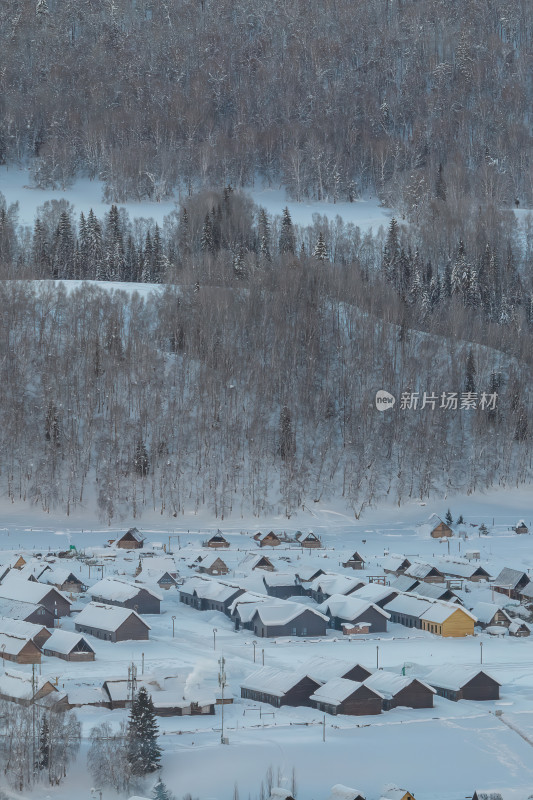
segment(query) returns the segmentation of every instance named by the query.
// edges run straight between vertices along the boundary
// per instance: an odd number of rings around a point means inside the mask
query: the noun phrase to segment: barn
[[[59,629],[55,629],[43,648],[43,654],[46,656],[56,657],[71,662],[77,662],[94,661],[95,657],[95,652],[83,636],[69,631]]]
[[[258,702],[264,702],[276,707],[286,706],[311,706],[310,698],[314,691],[318,689],[320,684],[305,673],[296,673],[271,667],[264,667],[257,670],[247,677],[241,685],[241,697]]]
[[[84,607],[75,620],[75,627],[76,631],[94,636],[102,640],[114,642],[134,640],[148,640],[150,627],[135,611],[125,608],[91,602]]]
[[[160,614],[161,596],[146,588],[120,578],[105,578],[92,586],[89,593],[93,601],[110,605],[114,605],[134,610],[142,614]]]
[[[438,667],[425,676],[425,681],[436,690],[438,695],[453,701],[463,700],[471,700],[482,701],[499,699],[500,683],[484,670],[473,667],[467,667],[451,664],[444,666]]]
[[[376,715],[381,713],[384,698],[380,693],[360,683],[342,678],[334,678],[318,688],[310,698],[313,705],[322,712],[335,715],[339,714],[354,715]]]

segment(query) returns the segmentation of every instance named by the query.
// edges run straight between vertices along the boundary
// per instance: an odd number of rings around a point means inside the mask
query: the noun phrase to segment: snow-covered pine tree
[[[158,744],[158,728],[151,696],[148,695],[146,688],[142,686],[135,697],[131,709],[128,728],[128,761],[131,766],[132,773],[137,776],[144,776],[160,769],[161,749]]]
[[[318,240],[313,251],[313,256],[318,260],[322,262],[326,261],[328,258],[328,251],[323,234],[322,232],[319,232]]]
[[[295,254],[295,239],[292,221],[288,207],[285,207],[282,218],[279,242],[279,250],[281,254]]]
[[[37,768],[40,770],[48,769],[49,765],[49,756],[50,744],[49,727],[46,715],[42,719],[39,736],[39,747],[37,757]]]
[[[214,253],[214,245],[212,224],[211,219],[209,213],[207,213],[204,220],[200,245],[201,249],[204,254],[210,253]]]
[[[474,355],[472,349],[470,349],[468,354],[466,366],[465,392],[476,392],[476,381],[475,383],[476,369]]]
[[[450,508],[448,508],[448,509],[445,516],[445,520],[446,524],[451,525],[453,524],[453,519]]]
[[[152,794],[153,800],[174,800],[174,797],[160,777],[158,781],[154,787]]]

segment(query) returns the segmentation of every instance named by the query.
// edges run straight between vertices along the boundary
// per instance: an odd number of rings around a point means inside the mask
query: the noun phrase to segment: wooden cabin
[[[263,547],[268,546],[273,547],[277,547],[282,543],[280,538],[272,531],[264,535],[259,541],[260,546]]]
[[[381,713],[383,697],[380,693],[362,684],[341,678],[337,678],[329,681],[318,688],[310,698],[312,704],[320,711],[334,715],[340,714],[353,715],[376,715]]]
[[[521,571],[508,568],[503,568],[492,584],[492,588],[497,592],[506,595],[510,598],[520,600],[521,596],[521,592],[530,582],[528,574]]]
[[[0,597],[7,600],[27,602],[37,605],[43,606],[52,614],[53,620],[70,614],[71,602],[67,597],[54,587],[34,581],[13,578],[9,577],[0,587]]]
[[[356,550],[353,555],[345,562],[342,563],[342,566],[346,568],[350,568],[358,570],[364,569],[365,562],[361,555]]]
[[[483,629],[494,626],[501,626],[508,628],[513,620],[506,611],[497,604],[485,602],[479,602],[472,608],[472,612],[477,619],[476,624]]]
[[[382,794],[381,800],[415,800],[414,795],[405,789],[394,786],[388,786]]]
[[[4,633],[0,632],[0,655],[3,661],[9,661],[21,664],[37,664],[41,662],[41,652],[39,648],[32,639],[24,635],[17,635],[13,633]]]
[[[117,606],[132,609],[141,614],[160,614],[161,596],[147,588],[117,577],[118,578],[105,578],[92,586],[89,593],[94,602]]]
[[[472,614],[465,609],[454,604],[442,603],[432,603],[430,607],[420,615],[421,625],[421,629],[445,637],[461,637],[474,635],[474,627],[476,619]]]
[[[224,537],[220,531],[217,531],[210,539],[205,542],[205,546],[211,548],[217,549],[222,548],[229,548],[230,544],[228,540]]]
[[[256,554],[251,554],[246,557],[240,565],[240,568],[244,570],[248,570],[252,571],[256,569],[260,569],[269,572],[275,572],[275,567],[270,558],[263,554],[255,555]]]
[[[278,708],[285,705],[294,707],[301,706],[311,706],[310,697],[320,686],[319,682],[304,673],[296,673],[271,667],[263,667],[250,674],[241,685],[241,697],[252,701],[266,703]]]
[[[525,534],[529,533],[529,529],[528,528],[523,520],[522,519],[514,529],[514,531],[518,534]]]
[[[213,575],[225,575],[229,573],[229,568],[225,562],[218,556],[204,558],[200,563],[197,570],[199,573]]]
[[[40,676],[36,676],[35,683],[32,684],[31,674],[23,674],[20,672],[11,672],[6,670],[4,674],[0,676],[0,700],[6,700],[25,707],[29,707],[39,700],[43,700],[51,695],[55,696],[55,708],[67,707],[67,695],[59,693],[57,688],[48,680]]]
[[[433,538],[453,537],[453,531],[449,525],[442,521],[438,521],[440,522],[431,530],[430,535]]]
[[[313,637],[326,635],[328,620],[326,616],[306,606],[288,601],[278,601],[278,603],[263,603],[258,606],[251,620],[251,628],[256,636],[260,637],[305,636]]]
[[[321,548],[322,544],[319,538],[311,530],[304,537],[299,539],[299,543],[302,547],[311,549],[316,548]]]
[[[383,697],[383,711],[398,707],[423,708],[433,708],[433,698],[436,691],[432,686],[416,678],[396,674],[386,670],[377,670],[363,681],[364,685],[380,693]]]
[[[67,569],[53,569],[46,572],[44,580],[47,584],[52,585],[61,591],[71,593],[80,593],[86,591],[87,587],[79,577]]]
[[[509,635],[519,637],[527,637],[531,635],[531,630],[528,624],[521,620],[515,618],[508,627]]]
[[[473,667],[465,667],[458,665],[447,665],[435,669],[425,676],[425,681],[436,690],[438,695],[452,701],[465,700],[473,700],[477,701],[498,700],[500,696],[500,683],[484,670]]]
[[[115,541],[115,546],[122,549],[142,549],[144,544],[145,539],[136,527],[130,529],[121,537]]]
[[[77,662],[94,661],[95,657],[95,652],[84,637],[78,634],[72,632],[59,629],[55,629],[51,636],[43,648],[43,654],[46,656],[56,657],[71,662]]]
[[[91,602],[84,607],[77,617],[75,623],[75,628],[78,632],[88,634],[105,641],[116,642],[134,640],[148,640],[150,627],[135,611],[125,608]]]

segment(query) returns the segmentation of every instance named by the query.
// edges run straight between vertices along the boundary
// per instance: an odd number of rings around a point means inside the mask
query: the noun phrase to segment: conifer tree
[[[200,245],[201,249],[204,254],[213,254],[215,250],[213,236],[213,229],[211,219],[209,213],[207,213],[204,220]]]
[[[472,349],[470,349],[468,354],[466,366],[465,392],[475,392],[476,390],[475,375],[476,377],[476,369],[474,355]]]
[[[279,250],[281,254],[294,254],[296,245],[292,221],[288,207],[285,207],[282,218],[279,242]]]
[[[313,252],[313,256],[318,260],[322,262],[328,259],[328,252],[324,237],[322,232],[319,232],[318,239]]]
[[[142,686],[133,700],[128,726],[127,756],[133,775],[141,777],[160,769],[161,751],[157,740],[158,734],[158,728],[151,696],[148,695],[146,688]]]
[[[451,511],[448,507],[448,509],[445,516],[445,522],[449,525],[453,524],[453,518],[451,512]]]
[[[37,764],[39,770],[49,769],[50,753],[50,738],[48,722],[46,716],[44,716],[41,725],[39,737],[39,746]]]
[[[147,449],[143,440],[141,439],[137,442],[134,459],[134,466],[138,475],[142,477],[146,477],[150,470],[150,461]]]
[[[155,786],[152,793],[153,800],[174,800],[173,795],[169,791],[164,783],[160,777]]]

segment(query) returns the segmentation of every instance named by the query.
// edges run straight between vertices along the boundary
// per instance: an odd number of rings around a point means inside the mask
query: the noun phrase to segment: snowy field
[[[91,208],[100,219],[109,209],[111,204],[102,201],[103,184],[99,181],[79,178],[72,187],[65,190],[41,190],[30,187],[31,180],[27,170],[14,167],[0,166],[0,191],[5,197],[8,204],[19,202],[19,224],[33,226],[37,208],[48,200],[64,198],[73,204],[77,216],[83,211],[86,215]],[[314,214],[326,215],[331,221],[338,215],[347,223],[352,223],[365,231],[372,229],[376,232],[381,225],[387,226],[391,216],[391,210],[381,207],[377,197],[369,197],[350,203],[346,202],[334,203],[311,201],[295,202],[288,199],[284,188],[269,188],[251,187],[247,190],[256,204],[263,206],[271,216],[281,215],[283,208],[288,205],[294,223],[300,225],[312,225]],[[138,217],[151,218],[162,226],[165,216],[176,209],[176,203],[171,199],[163,202],[128,202],[118,204],[126,209],[132,218]]]
[[[392,782],[410,789],[418,800],[462,800],[478,788],[504,791],[504,800],[525,800],[533,790],[533,638],[495,637],[482,633],[462,639],[446,639],[391,623],[388,632],[348,638],[330,629],[325,639],[260,639],[255,648],[256,664],[298,670],[317,657],[333,658],[423,677],[432,668],[445,664],[480,665],[482,647],[483,665],[502,685],[499,701],[455,703],[436,696],[433,709],[398,708],[374,717],[326,716],[324,743],[323,714],[312,708],[279,708],[240,699],[240,684],[254,669],[254,636],[249,630],[234,631],[231,621],[220,612],[199,612],[179,602],[177,590],[162,591],[161,615],[145,616],[151,627],[150,641],[113,643],[88,638],[97,655],[94,663],[69,663],[43,656],[41,672],[67,691],[101,684],[109,678],[125,678],[132,661],[138,668],[138,679],[157,688],[165,676],[181,676],[186,695],[218,696],[218,659],[224,654],[228,681],[225,695],[233,697],[233,704],[225,707],[225,732],[230,745],[220,745],[220,706],[215,716],[160,718],[164,781],[179,799],[188,792],[200,800],[232,800],[236,783],[241,798],[255,800],[269,765],[285,774],[288,787],[294,766],[300,800],[322,800],[335,782],[358,788],[370,800],[377,800],[385,784]],[[510,529],[522,517],[530,527],[533,520],[533,497],[524,489],[445,501],[430,508],[416,503],[399,510],[391,506],[373,510],[359,523],[327,508],[299,514],[297,519],[261,521],[260,529],[291,532],[313,528],[325,547],[305,553],[295,544],[262,550],[281,572],[315,567],[363,579],[380,574],[385,553],[395,553],[431,560],[448,555],[448,546],[428,537],[427,530],[418,526],[434,511],[442,516],[450,504],[454,518],[463,513],[468,539],[449,541],[449,555],[457,558],[467,549],[480,549],[480,563],[494,576],[505,566],[533,573],[533,543],[531,535],[518,536]],[[0,533],[0,563],[23,551],[26,556],[74,546],[99,560],[113,552],[118,556],[98,571],[79,561],[57,561],[55,566],[69,566],[90,586],[103,576],[119,575],[132,579],[140,558],[137,552],[113,551],[103,545],[130,526],[104,528],[94,519],[63,521],[6,508]],[[247,553],[260,551],[252,536],[259,529],[252,519],[226,526],[194,517],[174,528],[155,523],[155,518],[140,527],[159,557],[161,544],[170,545],[180,578],[195,575],[191,564],[202,551],[202,542],[219,526],[231,547],[218,553],[231,570],[223,579],[250,590],[264,592],[261,569],[250,573],[241,565]],[[106,719],[116,726],[128,715],[126,710],[78,709],[84,737],[78,761],[61,787],[37,789],[24,797],[67,799],[89,796],[93,782],[84,769],[90,729]],[[469,584],[469,591],[457,592],[467,607],[494,597],[487,584]],[[367,561],[365,571],[344,570],[340,563],[357,549]],[[75,614],[60,621],[63,629],[74,630]],[[74,594],[74,610],[79,609],[91,598]],[[475,526],[485,521],[491,535],[482,538]],[[516,603],[496,594],[496,599],[513,607]],[[29,666],[10,665],[21,671],[32,672]],[[105,800],[117,795],[106,789]],[[442,770],[443,758],[451,769]]]

